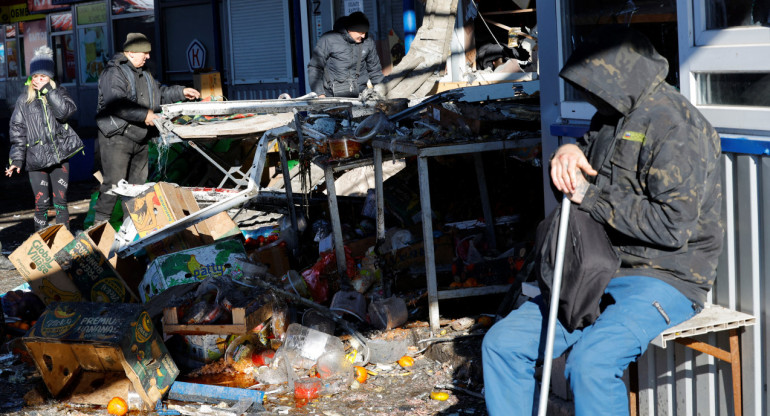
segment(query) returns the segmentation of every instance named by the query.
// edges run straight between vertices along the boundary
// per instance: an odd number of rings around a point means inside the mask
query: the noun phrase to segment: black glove
[[[39,90],[42,95],[45,95],[50,92],[53,88],[49,82],[42,86]]]

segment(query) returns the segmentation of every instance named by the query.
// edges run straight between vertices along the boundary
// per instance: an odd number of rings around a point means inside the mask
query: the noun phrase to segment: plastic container
[[[330,306],[330,310],[337,312],[342,312],[347,313],[355,317],[361,321],[363,321],[366,314],[366,301],[365,296],[357,291],[339,291],[335,293]]]
[[[386,299],[374,301],[369,305],[369,318],[372,325],[379,329],[389,330],[404,324],[408,318],[408,313],[405,301],[403,299],[394,296]]]
[[[342,159],[354,157],[359,154],[361,147],[361,143],[351,138],[345,137],[339,138],[329,139],[328,143],[332,160],[333,159]]]
[[[291,323],[286,332],[286,338],[281,348],[289,352],[295,352],[300,356],[310,360],[316,361],[322,355],[337,351],[344,351],[344,345],[340,339],[325,333],[296,323]]]
[[[302,325],[325,333],[333,336],[336,327],[335,322],[318,311],[314,309],[307,309],[302,316]]]
[[[308,298],[311,296],[307,284],[301,274],[293,270],[289,270],[287,273],[282,276],[281,281],[284,290],[296,294],[301,297]]]
[[[317,378],[302,378],[294,382],[294,399],[300,401],[305,401],[314,399],[318,397],[323,386],[322,381]]]
[[[334,377],[340,377],[344,378],[352,375],[353,364],[349,361],[347,359],[343,350],[334,350],[326,353],[319,357],[316,366],[319,377],[325,380]]]

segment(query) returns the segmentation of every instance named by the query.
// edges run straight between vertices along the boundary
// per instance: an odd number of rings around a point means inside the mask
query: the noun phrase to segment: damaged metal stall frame
[[[224,116],[242,113],[248,113],[273,115],[287,113],[292,117],[286,120],[279,119],[272,122],[273,128],[266,129],[259,140],[251,167],[241,180],[235,178],[210,157],[198,146],[191,146],[226,175],[236,183],[236,193],[225,192],[226,197],[200,210],[178,220],[161,229],[151,232],[144,237],[117,248],[116,252],[120,258],[129,256],[144,248],[224,211],[237,207],[260,195],[259,180],[265,167],[267,150],[272,139],[279,139],[283,169],[288,172],[285,150],[281,138],[294,133],[296,129],[290,126],[294,111],[321,110],[342,105],[350,105],[352,117],[371,115],[376,110],[372,104],[355,99],[317,99],[309,96],[293,99],[232,101],[212,103],[206,102],[182,103],[163,105],[162,117],[154,122],[160,133],[160,141],[165,144],[184,142],[192,144],[192,140],[184,140],[174,131],[178,128],[170,121],[179,115],[197,116],[195,115]],[[292,228],[296,233],[297,225],[289,176],[284,174],[287,201],[292,221]],[[217,137],[217,128],[212,131],[202,138],[212,139]],[[256,133],[256,130],[243,132],[240,136]],[[237,188],[244,185],[241,191]]]

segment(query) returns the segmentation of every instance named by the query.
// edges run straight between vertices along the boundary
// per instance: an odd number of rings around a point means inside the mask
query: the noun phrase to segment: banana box
[[[109,261],[87,230],[81,232],[55,254],[54,259],[78,289],[85,301],[123,303],[138,302],[138,298],[128,287],[113,265]],[[108,242],[108,238],[104,238],[104,246]],[[102,235],[105,228],[101,226]],[[95,238],[99,233],[93,233]]]
[[[138,292],[141,299],[145,303],[168,288],[183,284],[199,282],[210,276],[220,276],[225,275],[237,280],[242,279],[244,274],[242,263],[247,260],[244,247],[239,239],[227,239],[208,245],[189,249],[157,257],[148,267],[143,279],[139,284]]]
[[[62,225],[56,225],[50,226],[31,235],[28,239],[9,255],[10,260],[20,274],[29,284],[32,291],[46,304],[61,301],[67,301],[76,302],[82,299],[81,293],[78,288],[63,270],[61,266],[54,258],[55,254],[74,239],[71,233]]]
[[[180,373],[154,325],[150,316],[140,304],[128,304],[76,302],[56,302],[49,305],[22,341],[42,376],[45,385],[54,397],[75,403],[106,405],[110,399],[129,387],[139,395],[147,410],[153,410]]]
[[[137,231],[137,235],[141,238],[195,212],[200,209],[191,190],[170,183],[158,182],[139,195],[124,201],[124,212],[128,213]],[[182,250],[209,244],[221,239],[241,234],[240,230],[226,212],[221,212],[209,218],[171,235],[158,242],[152,244],[145,249],[150,261],[161,255],[173,253]]]

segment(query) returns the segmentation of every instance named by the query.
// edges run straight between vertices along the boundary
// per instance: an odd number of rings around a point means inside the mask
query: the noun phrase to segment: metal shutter
[[[233,84],[292,82],[292,65],[289,9],[285,0],[228,0],[228,9],[230,32],[230,41],[232,80]]]

